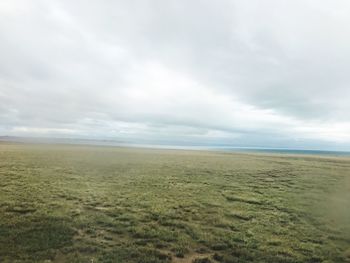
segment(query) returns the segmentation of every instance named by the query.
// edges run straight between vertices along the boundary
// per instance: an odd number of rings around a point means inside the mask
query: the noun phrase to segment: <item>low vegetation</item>
[[[193,262],[197,263],[224,262],[350,262],[350,159],[343,158],[221,153],[213,152],[136,149],[111,147],[31,145],[0,143],[0,262]]]

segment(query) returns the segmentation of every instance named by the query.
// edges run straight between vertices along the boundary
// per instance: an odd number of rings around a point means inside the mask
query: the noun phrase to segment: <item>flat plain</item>
[[[291,155],[246,154],[200,151],[166,150],[70,145],[47,145],[0,143],[0,262],[179,262],[340,262],[350,262],[350,158]]]

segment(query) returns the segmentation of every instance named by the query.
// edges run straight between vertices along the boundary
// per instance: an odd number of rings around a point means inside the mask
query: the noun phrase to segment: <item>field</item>
[[[196,151],[139,149],[111,147],[55,145],[39,145],[0,143],[0,262],[198,262],[350,262],[350,158],[227,153]]]

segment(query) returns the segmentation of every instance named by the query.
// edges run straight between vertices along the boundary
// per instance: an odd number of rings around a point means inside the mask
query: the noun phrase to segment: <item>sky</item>
[[[103,0],[98,1],[74,0],[1,0],[0,5],[0,136],[104,139],[133,142],[184,145],[212,145],[258,147],[350,150],[350,0],[219,0],[138,0],[119,1]]]

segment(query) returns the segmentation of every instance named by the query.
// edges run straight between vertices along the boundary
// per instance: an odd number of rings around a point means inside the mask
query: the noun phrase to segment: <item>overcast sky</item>
[[[346,0],[226,0],[151,0],[99,1],[73,0],[0,0],[0,135],[108,139],[171,144],[212,144],[219,145],[336,149],[350,149],[350,1]]]

